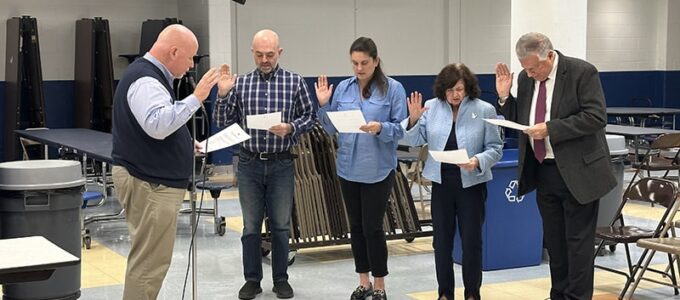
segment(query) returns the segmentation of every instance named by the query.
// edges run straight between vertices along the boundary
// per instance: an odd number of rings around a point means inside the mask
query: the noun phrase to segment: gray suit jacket
[[[547,123],[548,131],[557,166],[570,192],[578,202],[585,204],[599,199],[616,186],[616,180],[612,173],[609,152],[605,137],[606,115],[606,106],[597,68],[585,61],[565,56],[558,52],[559,60],[551,107],[550,119]],[[536,81],[528,76],[523,70],[518,77],[518,89],[516,98],[511,95],[503,106],[497,106],[506,119],[529,125],[532,98]],[[537,181],[542,179],[537,177],[538,161],[533,158],[533,151],[526,134],[519,134],[519,194],[525,194],[535,189]]]

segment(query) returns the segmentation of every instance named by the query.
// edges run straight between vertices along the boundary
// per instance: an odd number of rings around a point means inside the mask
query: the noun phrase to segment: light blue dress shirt
[[[495,108],[490,104],[479,99],[472,100],[465,97],[460,105],[455,127],[456,140],[458,145],[458,149],[466,149],[469,157],[475,156],[479,161],[479,168],[472,171],[460,170],[463,189],[492,179],[491,167],[502,158],[502,140],[497,126],[484,121],[485,118],[496,119]],[[417,146],[428,143],[428,150],[443,151],[449,136],[453,123],[453,112],[451,106],[448,102],[436,98],[426,101],[425,105],[428,109],[411,129],[406,131],[403,142],[412,146]],[[436,161],[428,154],[422,176],[434,182],[441,183],[441,163]],[[406,118],[401,123],[402,128],[406,129],[410,119]]]
[[[173,133],[187,122],[200,107],[201,104],[196,97],[192,94],[180,101],[174,101],[172,96],[161,82],[154,78],[150,77],[143,77],[138,79],[130,85],[127,94],[127,100],[132,113],[143,130],[151,137],[155,139],[161,140]],[[170,85],[172,87],[174,77],[168,69],[159,61],[148,52],[142,58],[148,60],[162,71]]]
[[[364,183],[374,183],[384,180],[397,165],[396,149],[399,141],[404,135],[403,130],[399,123],[407,114],[405,90],[399,82],[389,77],[387,93],[383,95],[374,84],[371,88],[371,96],[367,99],[362,99],[358,80],[354,76],[339,83],[330,103],[320,108],[318,113],[319,119],[325,130],[331,135],[337,132],[325,112],[332,111],[361,110],[366,122],[375,121],[380,122],[382,126],[381,132],[377,135],[373,135],[365,133],[339,133],[336,163],[338,176],[348,181]]]

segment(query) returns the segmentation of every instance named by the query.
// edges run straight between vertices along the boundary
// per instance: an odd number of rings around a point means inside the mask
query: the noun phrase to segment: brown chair
[[[673,225],[673,219],[678,208],[677,193],[677,189],[673,182],[663,179],[647,177],[640,180],[630,185],[624,193],[622,201],[614,218],[610,223],[610,226],[600,227],[596,228],[596,238],[600,239],[594,258],[596,263],[599,253],[605,244],[615,244],[619,243],[624,244],[625,251],[628,267],[628,272],[624,272],[619,270],[595,264],[595,267],[601,269],[625,276],[627,280],[619,298],[624,296],[628,288],[634,281],[636,272],[647,254],[648,250],[644,250],[635,266],[632,261],[628,244],[637,242],[642,239],[664,237],[668,227]],[[630,200],[657,204],[666,208],[662,216],[656,224],[655,228],[642,228],[635,226],[626,225],[624,221],[623,209]],[[671,268],[669,273],[660,270],[650,269],[649,270],[668,276],[675,285],[676,279],[674,268]],[[670,265],[672,262],[672,257],[670,254],[668,258]],[[678,295],[678,288],[673,291]]]
[[[424,167],[425,162],[428,157],[428,148],[427,144],[421,146],[421,148],[418,153],[417,159],[411,163],[410,167],[401,169],[406,170],[405,175],[409,182],[409,190],[411,190],[414,184],[418,185],[419,196],[419,200],[421,205],[421,210],[425,210],[423,190],[431,194],[431,188],[432,184],[431,181],[423,177],[422,176],[422,171]]]
[[[28,160],[35,159],[34,157],[30,157],[29,152],[29,148],[32,147],[43,147],[43,153],[42,152],[43,157],[41,158],[47,159],[48,157],[48,153],[47,148],[42,146],[42,143],[23,137],[19,137],[20,145],[22,149],[22,156],[23,160]],[[49,128],[41,127],[38,127],[34,128],[27,128],[24,130],[49,130]]]
[[[676,237],[674,233],[674,222],[672,221],[676,212],[680,209],[680,200],[677,199],[678,195],[677,188],[671,183],[673,191],[673,195],[668,197],[673,197],[673,204],[670,209],[671,213],[663,227],[659,231],[658,237],[640,239],[636,242],[637,246],[644,249],[643,253],[650,251],[643,263],[641,258],[639,266],[635,270],[634,280],[629,295],[625,298],[630,300],[642,279],[664,285],[670,286],[675,289],[675,295],[678,295],[678,290],[680,287],[674,277],[670,277],[670,282],[661,281],[644,277],[644,273],[648,270],[654,270],[648,267],[656,252],[663,252],[667,254],[669,258],[669,268],[672,275],[674,269],[672,257],[676,258],[680,253],[680,237]],[[675,259],[678,265],[680,271],[680,261]]]
[[[649,146],[644,157],[641,161],[633,163],[632,167],[636,170],[631,180],[630,186],[642,170],[647,171],[647,176],[650,177],[652,171],[666,171],[662,178],[668,178],[669,173],[672,171],[677,171],[679,173],[676,179],[680,184],[680,159],[678,155],[680,151],[671,150],[680,147],[680,133],[659,135]]]

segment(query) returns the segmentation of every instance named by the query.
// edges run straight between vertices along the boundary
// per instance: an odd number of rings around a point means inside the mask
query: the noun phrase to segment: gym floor
[[[215,235],[213,218],[207,215],[201,216],[196,236],[196,249],[198,258],[197,299],[237,299],[238,290],[244,282],[241,264],[240,230],[242,225],[237,188],[223,190],[218,201],[220,214],[226,217],[226,235]],[[295,261],[289,268],[290,281],[297,299],[347,299],[358,283],[349,245],[302,249],[294,254]],[[93,239],[91,249],[82,251],[82,299],[121,299],[127,255],[130,247],[126,223],[122,220],[88,224]],[[386,279],[386,289],[389,299],[436,299],[437,293],[431,237],[422,237],[410,243],[403,240],[389,241],[389,275]],[[481,294],[484,299],[545,299],[549,297],[550,280],[548,263],[544,260],[539,266],[484,272]],[[188,214],[180,215],[172,263],[158,299],[182,299],[183,289],[185,299],[192,299],[190,271],[188,282],[184,284],[188,268],[190,236],[190,218]],[[594,300],[616,299],[625,282],[624,276],[596,269]],[[643,225],[656,224],[662,209],[643,204],[631,204],[626,208],[627,224]],[[635,299],[680,299],[680,296],[675,296],[672,288],[645,282],[636,290]],[[621,244],[616,251],[597,258],[597,263],[622,270],[626,269],[625,253]],[[269,256],[263,259],[264,278],[262,282],[263,292],[256,299],[277,299],[272,291],[271,272]],[[115,211],[120,208],[114,197],[110,197],[103,207],[85,209],[86,215]],[[460,266],[456,265],[456,297],[462,299],[463,290]],[[665,267],[663,255],[656,255],[652,263],[661,268]],[[213,201],[207,191],[204,196],[203,207],[212,207]],[[640,256],[641,251],[633,244],[632,249],[634,261]],[[229,180],[230,172],[216,175],[222,180]],[[624,176],[628,182],[633,173],[626,169]],[[189,207],[188,200],[183,206]]]

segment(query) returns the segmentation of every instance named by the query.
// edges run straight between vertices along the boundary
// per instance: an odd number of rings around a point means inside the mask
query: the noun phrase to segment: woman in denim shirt
[[[333,85],[329,86],[326,76],[320,76],[315,86],[320,106],[319,119],[327,132],[332,135],[337,133],[325,112],[332,111],[360,110],[368,123],[358,128],[364,133],[339,133],[336,164],[342,192],[350,221],[351,243],[355,264],[355,270],[359,275],[359,285],[351,295],[351,299],[364,299],[371,295],[373,300],[386,299],[384,277],[388,274],[387,265],[387,249],[383,224],[383,220],[394,181],[394,170],[397,165],[396,149],[399,141],[403,136],[403,130],[399,123],[406,117],[406,95],[403,86],[395,80],[386,76],[382,71],[376,45],[370,38],[360,37],[350,46],[350,54],[355,76],[340,82],[334,94],[332,93]],[[371,271],[374,281],[372,285],[369,275]]]
[[[477,98],[481,94],[476,76],[463,64],[449,64],[442,69],[435,80],[434,91],[436,98],[428,100],[422,108],[422,97],[418,92],[412,93],[408,103],[409,117],[403,120],[401,124],[406,131],[404,140],[413,147],[427,143],[430,150],[447,150],[466,149],[470,159],[468,163],[455,165],[437,162],[429,155],[421,176],[433,181],[431,209],[434,237],[435,262],[438,285],[439,299],[453,299],[454,281],[452,253],[454,234],[458,225],[461,236],[463,255],[463,276],[465,299],[480,299],[480,290],[482,279],[482,225],[484,221],[486,196],[487,192],[486,182],[492,179],[491,168],[502,157],[502,144],[498,127],[484,121],[485,118],[497,118],[494,106]]]

